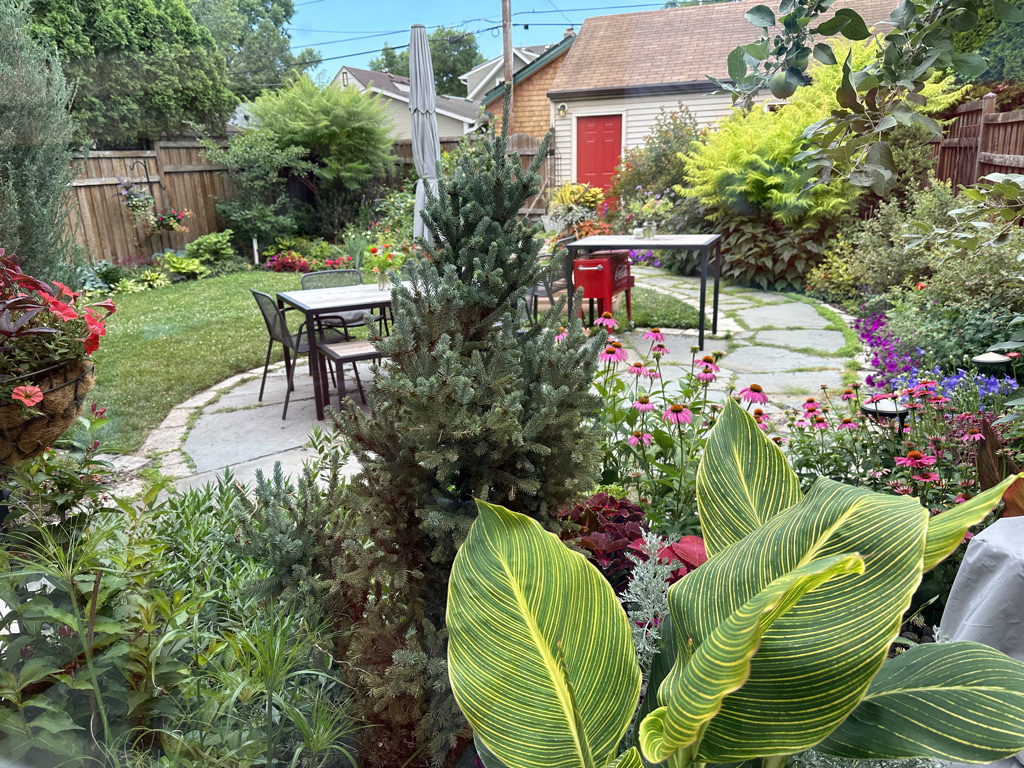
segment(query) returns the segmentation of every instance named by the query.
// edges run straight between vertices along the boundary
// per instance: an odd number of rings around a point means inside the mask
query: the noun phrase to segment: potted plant
[[[79,306],[79,294],[57,281],[51,285],[26,274],[0,249],[0,468],[37,455],[68,429],[81,412],[86,394],[94,384],[93,363],[89,356],[98,348],[99,340],[106,332],[103,320],[115,310],[111,300],[85,306]]]

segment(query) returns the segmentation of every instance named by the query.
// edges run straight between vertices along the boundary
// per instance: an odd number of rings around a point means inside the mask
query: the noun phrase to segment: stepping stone
[[[791,302],[742,310],[737,313],[738,317],[752,329],[771,327],[784,328],[798,328],[823,330],[829,325],[829,321],[819,315],[813,307],[806,304]]]
[[[795,352],[785,349],[774,347],[751,346],[740,348],[726,357],[725,363],[731,369],[739,373],[755,373],[760,372],[769,373],[817,368],[831,368],[836,366],[837,362],[834,358],[827,358]]]
[[[747,373],[739,375],[735,387],[737,392],[753,383],[759,384],[771,400],[789,405],[793,402],[787,396],[800,396],[804,398],[818,395],[822,384],[841,391],[842,386],[843,370],[834,370],[791,372],[761,373],[753,374]]]
[[[783,346],[793,349],[812,349],[829,352],[835,352],[845,346],[845,340],[843,334],[838,331],[810,330],[795,330],[791,331],[761,331],[756,334],[757,343]]]

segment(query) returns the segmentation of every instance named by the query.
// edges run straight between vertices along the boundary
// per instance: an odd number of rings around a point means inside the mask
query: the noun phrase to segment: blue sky
[[[443,2],[420,0],[298,0],[290,28],[295,52],[308,46],[316,48],[322,57],[331,59],[320,64],[315,71],[331,78],[343,64],[364,68],[386,42],[395,46],[408,44],[410,27],[417,23],[425,24],[428,31],[439,25],[461,28],[475,33],[482,53],[487,59],[500,55],[502,48],[500,0],[450,0]],[[658,9],[665,2],[644,2],[640,0],[528,0],[512,0],[514,46],[549,44],[561,40],[567,27],[574,25],[577,32],[586,17]]]

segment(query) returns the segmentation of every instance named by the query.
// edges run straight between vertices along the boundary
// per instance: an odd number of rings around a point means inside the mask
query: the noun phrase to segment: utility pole
[[[503,55],[504,65],[504,81],[511,87],[513,80],[512,32],[511,0],[502,0]],[[512,135],[512,127],[513,123],[512,114],[512,94],[509,90],[507,97],[509,101],[508,122],[502,126],[502,133],[505,137]]]

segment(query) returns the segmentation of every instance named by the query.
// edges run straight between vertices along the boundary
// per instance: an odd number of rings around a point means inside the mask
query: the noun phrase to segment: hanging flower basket
[[[20,383],[35,386],[42,390],[43,399],[30,409],[17,402],[11,402],[0,405],[0,467],[12,465],[39,454],[70,428],[84,408],[86,394],[94,387],[94,364],[88,359],[71,367],[64,365],[53,366],[43,371],[4,381],[3,384]]]

